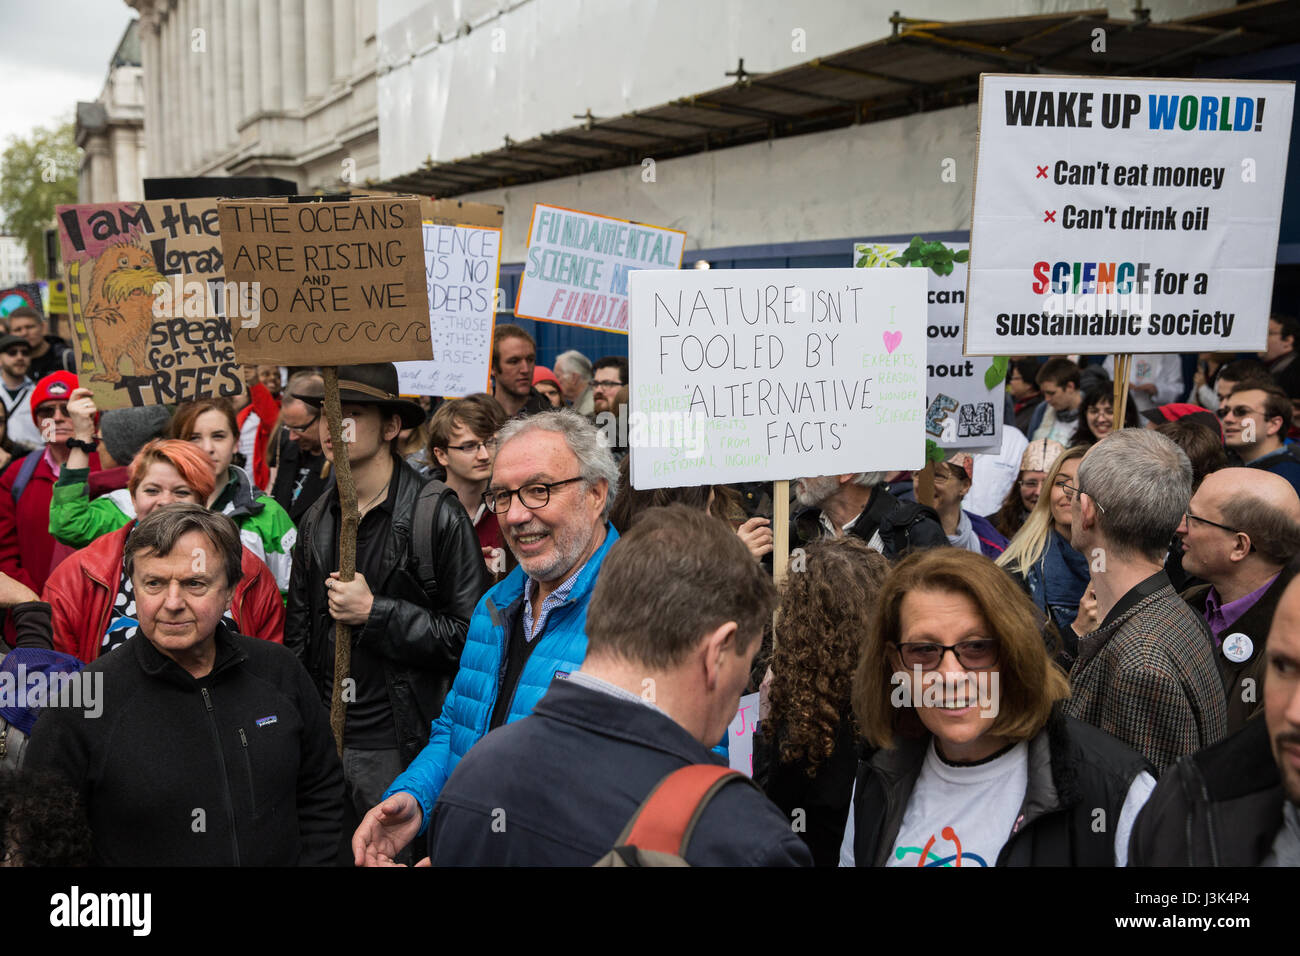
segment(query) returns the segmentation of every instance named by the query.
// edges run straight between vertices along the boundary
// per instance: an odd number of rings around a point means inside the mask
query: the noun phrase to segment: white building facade
[[[75,132],[77,145],[83,149],[77,198],[80,203],[100,203],[143,199],[143,179],[146,167],[144,125],[144,76],[139,57],[138,21],[131,21],[111,61],[103,89],[96,101],[77,103]]]

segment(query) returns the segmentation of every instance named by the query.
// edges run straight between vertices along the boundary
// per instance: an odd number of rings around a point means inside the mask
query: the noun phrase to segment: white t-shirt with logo
[[[1012,831],[1028,785],[1028,743],[1022,741],[1003,754],[987,762],[969,766],[952,766],[940,760],[932,740],[886,866],[992,867]]]

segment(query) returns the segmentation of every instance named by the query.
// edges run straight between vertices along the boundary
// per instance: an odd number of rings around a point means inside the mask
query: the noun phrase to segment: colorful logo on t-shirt
[[[955,853],[946,857],[933,849],[937,838],[932,834],[923,847],[896,847],[894,852],[897,860],[906,860],[911,854],[917,854],[916,867],[953,867],[970,866],[989,867],[988,863],[978,854],[963,851],[960,839],[951,826],[945,826],[941,832],[942,839],[954,845]]]

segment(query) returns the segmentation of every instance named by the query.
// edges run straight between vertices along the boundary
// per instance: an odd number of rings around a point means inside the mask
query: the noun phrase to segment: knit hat
[[[1020,471],[1046,472],[1050,470],[1056,459],[1065,449],[1061,443],[1048,439],[1039,439],[1029,443],[1021,459]]]
[[[114,409],[103,412],[100,418],[100,434],[105,449],[115,462],[121,465],[128,465],[144,445],[153,439],[163,437],[171,417],[168,407],[159,405]]]
[[[40,423],[36,415],[37,410],[40,405],[50,400],[66,402],[78,385],[78,378],[76,374],[66,371],[57,371],[41,379],[36,385],[31,395],[30,406],[34,423],[39,427]]]
[[[42,648],[20,647],[8,652],[0,663],[0,674],[11,674],[13,695],[6,693],[0,695],[0,716],[25,734],[30,735],[40,709],[31,705],[17,706],[21,702],[26,703],[27,690],[32,675],[76,674],[84,668],[84,662],[71,655]],[[0,681],[1,689],[9,681]],[[45,706],[53,703],[47,700]]]
[[[533,385],[536,386],[539,382],[546,381],[553,383],[558,389],[560,386],[558,379],[550,369],[544,366],[536,365],[533,378]]]

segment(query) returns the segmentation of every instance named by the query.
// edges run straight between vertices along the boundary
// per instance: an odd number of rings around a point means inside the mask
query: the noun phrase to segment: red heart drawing
[[[902,335],[901,331],[887,332],[883,332],[883,340],[888,353],[891,353],[898,348],[901,342]]]

